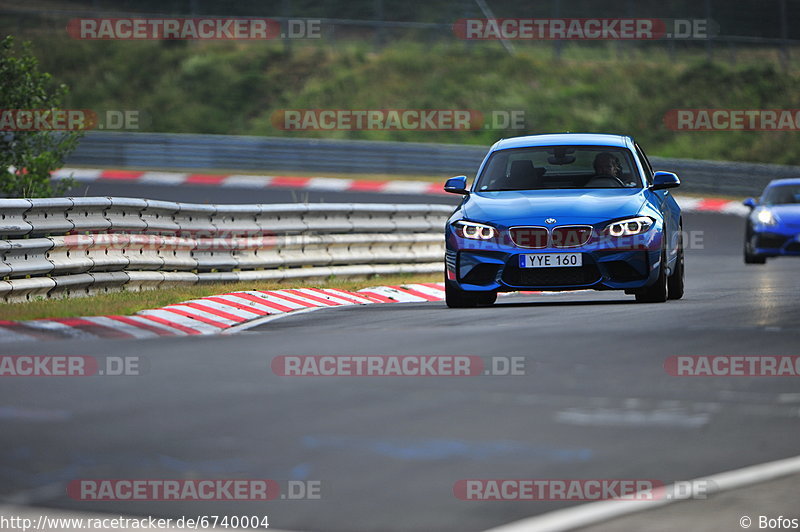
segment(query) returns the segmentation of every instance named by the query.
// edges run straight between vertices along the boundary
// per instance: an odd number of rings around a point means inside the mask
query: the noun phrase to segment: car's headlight
[[[497,231],[494,227],[484,224],[474,222],[460,221],[453,224],[457,235],[463,238],[479,240],[489,240],[493,238],[497,235]]]
[[[777,221],[775,217],[771,211],[767,209],[762,209],[757,212],[756,217],[759,223],[766,225],[776,225]]]
[[[648,231],[652,226],[654,222],[652,218],[644,216],[639,217],[635,217],[611,223],[605,229],[606,234],[616,237],[636,235]]]

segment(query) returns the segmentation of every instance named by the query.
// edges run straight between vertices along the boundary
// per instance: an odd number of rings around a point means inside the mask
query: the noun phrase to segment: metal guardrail
[[[321,278],[336,275],[360,275],[443,271],[443,238],[442,227],[452,208],[444,205],[330,204],[252,205],[202,205],[128,198],[58,198],[54,199],[0,199],[0,271],[0,298],[6,301],[22,301],[37,297],[79,296],[125,289],[132,290],[155,288],[165,283],[195,283]]]
[[[66,160],[69,165],[122,168],[126,167],[200,169],[284,170],[349,173],[431,174],[475,173],[487,150],[485,147],[441,144],[371,141],[355,141],[289,138],[215,135],[93,132],[84,136],[75,152]]]
[[[363,141],[237,136],[108,132],[91,132],[84,137],[76,150],[67,160],[67,164],[100,168],[198,169],[267,171],[282,170],[312,172],[414,174],[448,177],[454,175],[474,175],[487,151],[487,147],[478,146],[426,143]],[[674,171],[681,176],[683,190],[694,193],[737,195],[757,195],[771,179],[800,176],[800,167],[764,164],[738,163],[652,157],[655,169]]]

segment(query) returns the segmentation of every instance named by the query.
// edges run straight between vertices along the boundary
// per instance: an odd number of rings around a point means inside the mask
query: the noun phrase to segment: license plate
[[[548,253],[546,254],[525,254],[519,255],[519,260],[520,268],[537,268],[560,267],[578,267],[582,266],[582,253]]]

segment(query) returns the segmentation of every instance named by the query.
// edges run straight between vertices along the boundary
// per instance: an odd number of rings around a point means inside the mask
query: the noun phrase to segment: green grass
[[[788,71],[778,67],[777,50],[762,48],[738,52],[735,65],[726,60],[725,50],[718,50],[715,62],[707,62],[701,48],[679,50],[672,57],[663,43],[629,47],[623,43],[603,43],[596,46],[566,44],[560,60],[554,59],[551,43],[520,43],[513,58],[496,43],[422,43],[396,41],[377,53],[363,43],[337,43],[336,49],[320,44],[297,45],[288,54],[279,43],[220,42],[74,41],[50,34],[34,38],[34,49],[44,68],[73,89],[66,105],[78,108],[139,110],[143,115],[143,129],[149,131],[434,142],[490,145],[499,138],[532,133],[568,131],[615,132],[634,135],[652,156],[799,164],[800,150],[796,132],[674,132],[662,123],[667,110],[682,108],[795,109],[800,98],[800,76],[796,50]],[[276,128],[271,121],[272,114],[283,109],[317,109],[321,108],[348,109],[396,108],[425,109],[473,109],[486,114],[494,110],[525,112],[525,129],[457,131],[320,131],[286,132]]]
[[[103,294],[87,298],[42,299],[23,303],[11,303],[0,305],[0,320],[11,320],[16,321],[46,318],[59,318],[106,315],[131,315],[141,310],[160,307],[206,296],[223,294],[234,291],[255,290],[272,290],[302,287],[335,288],[347,290],[356,290],[373,286],[404,284],[441,281],[441,274],[426,274],[422,275],[404,275],[374,276],[368,279],[356,280],[335,279],[323,281],[255,282],[226,284],[222,283],[186,286],[174,286],[139,292],[122,292]]]

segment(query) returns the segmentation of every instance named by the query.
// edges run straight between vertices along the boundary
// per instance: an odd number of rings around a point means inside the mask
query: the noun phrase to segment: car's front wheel
[[[747,264],[762,264],[762,265],[766,263],[766,257],[751,253],[750,248],[750,244],[748,240],[744,245],[744,263]]]
[[[637,292],[635,296],[638,303],[656,303],[665,302],[668,298],[668,277],[666,273],[666,253],[664,249],[662,251],[658,278],[654,284]]]
[[[474,293],[461,290],[445,279],[445,285],[446,305],[450,308],[468,308],[480,306],[490,306],[496,301],[497,295],[495,292],[481,293]]]
[[[760,264],[762,265],[766,263],[766,257],[765,257],[750,253],[748,248],[748,244],[745,244],[744,255],[744,264]]]
[[[684,294],[685,273],[684,266],[684,252],[682,232],[682,227],[681,229],[681,235],[678,244],[678,246],[675,269],[669,277],[667,282],[668,288],[668,298],[671,300],[677,300],[682,298]]]
[[[753,233],[749,220],[746,228],[743,255],[745,264],[766,264],[766,257],[752,253],[752,239]]]

